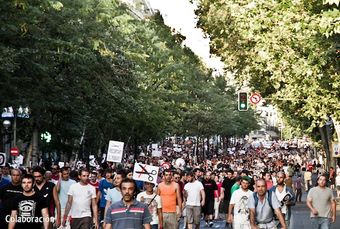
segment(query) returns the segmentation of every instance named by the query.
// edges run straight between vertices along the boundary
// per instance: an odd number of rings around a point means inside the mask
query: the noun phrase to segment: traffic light
[[[238,110],[241,111],[247,111],[248,109],[248,93],[246,92],[238,92]]]

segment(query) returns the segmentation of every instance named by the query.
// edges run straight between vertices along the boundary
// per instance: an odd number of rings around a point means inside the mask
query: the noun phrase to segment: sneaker
[[[210,221],[209,223],[209,227],[212,227],[214,225],[213,221]]]

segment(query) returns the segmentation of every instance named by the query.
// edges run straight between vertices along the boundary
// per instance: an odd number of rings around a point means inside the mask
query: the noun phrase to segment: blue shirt
[[[1,179],[0,182],[0,188],[4,187],[5,186],[11,182],[9,180],[4,178],[0,178]]]
[[[112,204],[121,200],[122,199],[122,195],[120,191],[119,191],[115,188],[111,189],[108,189],[107,192],[106,196],[106,200],[111,202],[111,204]]]
[[[0,189],[4,187],[10,183],[10,181],[6,179],[2,178],[0,178],[1,179],[0,182]],[[1,200],[0,204],[0,208],[3,208],[3,205]]]
[[[113,188],[113,184],[110,182],[109,182],[105,179],[104,179],[100,181],[99,186],[99,190],[101,193],[100,206],[101,208],[105,208],[106,204],[106,199],[105,199],[108,188],[109,189]]]
[[[150,213],[147,205],[143,203],[136,200],[128,207],[124,204],[123,200],[120,201],[113,204],[109,207],[105,217],[104,222],[112,225],[112,229],[144,229],[143,225],[151,223],[152,217]]]
[[[60,187],[60,191],[58,195],[59,196],[60,204],[61,209],[63,209],[67,206],[66,205],[68,198],[68,194],[67,194],[71,185],[77,182],[71,179],[70,179],[66,181],[64,180],[57,181],[60,182],[61,182]]]

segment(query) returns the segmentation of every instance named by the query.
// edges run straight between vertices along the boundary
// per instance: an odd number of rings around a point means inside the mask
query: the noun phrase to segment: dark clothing
[[[236,180],[234,179],[230,179],[226,177],[223,181],[222,186],[223,189],[224,187],[224,198],[222,202],[220,204],[219,211],[222,213],[228,213],[229,204],[231,197],[231,189],[234,184],[235,184]]]
[[[228,201],[229,202],[230,202],[231,196],[231,189],[232,187],[235,183],[236,182],[235,179],[230,179],[226,177],[223,181],[222,186],[224,189],[224,200]]]
[[[180,190],[181,199],[184,200],[183,194],[184,192],[184,183],[181,181],[176,182],[178,183]]]
[[[15,186],[11,183],[7,185],[0,189],[0,198],[2,205],[2,207],[0,207],[0,228],[6,228],[8,227],[8,223],[6,221],[6,216],[11,214],[12,202],[14,198],[21,194],[23,190],[21,184]]]
[[[10,181],[4,178],[0,178],[0,188],[1,188],[9,184],[10,182]]]
[[[208,180],[203,179],[202,183],[204,188],[206,198],[205,199],[205,204],[202,209],[203,213],[206,215],[210,215],[214,213],[214,191],[218,189],[218,188],[215,181],[213,180]]]
[[[202,213],[205,215],[213,215],[214,213],[214,201],[207,201],[206,203],[205,201],[205,205],[202,208]]]
[[[39,189],[38,188],[35,184],[34,189],[34,191],[44,198],[48,207],[49,212],[49,216],[54,216],[55,206],[53,195],[53,191],[55,184],[47,181],[42,187],[43,188]]]
[[[70,226],[73,229],[89,229],[91,228],[93,223],[92,222],[92,218],[90,217],[84,217],[82,218],[75,218],[71,219]]]
[[[43,197],[36,193],[35,193],[31,196],[26,196],[22,194],[19,195],[13,199],[13,203],[11,209],[12,210],[16,210],[17,212],[17,219],[15,227],[17,229],[41,229],[41,228],[43,224],[42,215],[41,213],[42,209],[47,208],[47,205]]]
[[[214,191],[218,189],[218,188],[215,181],[213,180],[208,180],[208,181],[204,179],[202,182],[204,188],[206,199],[207,201],[207,199],[212,200],[214,200]]]

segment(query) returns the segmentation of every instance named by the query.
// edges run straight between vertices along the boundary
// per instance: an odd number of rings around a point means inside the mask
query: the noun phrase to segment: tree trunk
[[[210,138],[208,135],[207,140],[207,156],[211,154],[211,153],[210,150],[211,152],[210,145]]]
[[[32,136],[32,139],[25,159],[25,164],[26,168],[28,166],[32,166],[32,167],[38,164],[38,151],[39,133],[37,128],[34,128]],[[31,161],[31,165],[30,164]]]
[[[326,155],[326,161],[327,159],[326,166],[327,170],[329,171],[330,166],[332,165],[332,161],[331,160],[332,156],[330,151],[329,138],[327,131],[327,127],[325,126],[321,127],[319,127],[319,133],[320,131],[322,141]]]
[[[340,144],[340,122],[334,118],[332,116],[332,118],[334,125],[337,136],[338,143]]]

